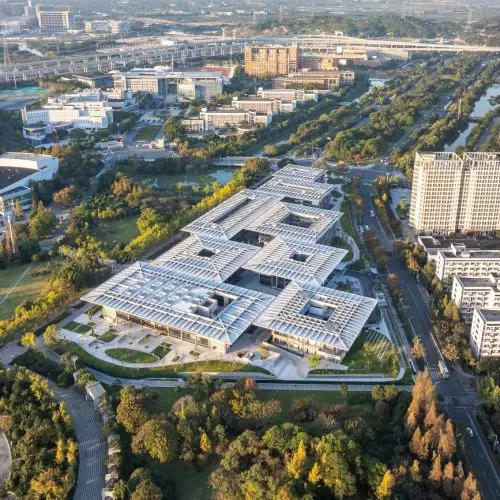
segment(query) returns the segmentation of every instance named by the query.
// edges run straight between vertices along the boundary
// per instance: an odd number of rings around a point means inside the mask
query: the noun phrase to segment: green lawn
[[[142,141],[150,141],[154,140],[159,131],[160,131],[161,127],[156,125],[150,125],[142,128],[138,131],[135,137],[135,140]]]
[[[131,349],[123,348],[113,348],[105,351],[106,354],[111,357],[120,361],[132,363],[153,363],[158,361],[157,357],[151,354]]]
[[[132,216],[124,219],[102,222],[94,232],[95,236],[104,243],[128,243],[139,234],[136,224],[138,216]]]
[[[364,330],[356,340],[351,348],[346,355],[342,363],[349,367],[348,373],[378,373],[391,374],[395,361],[397,362],[397,357],[395,349],[391,342],[383,335],[373,330]],[[397,363],[397,368],[399,371],[399,363]]]
[[[5,269],[0,269],[0,320],[9,319],[14,311],[15,307],[25,300],[34,300],[39,294],[41,289],[48,279],[49,276],[47,263],[38,263],[36,264],[25,264],[18,266],[9,267]],[[28,270],[21,280],[16,284],[17,280],[21,277],[26,270]]]
[[[112,330],[109,330],[102,335],[99,335],[101,336],[95,335],[95,337],[96,339],[107,343],[112,341],[118,337]]]
[[[253,372],[269,374],[266,370],[256,366],[233,362],[217,361],[219,360],[183,363],[176,365],[158,366],[147,368],[124,367],[116,364],[107,362],[95,357],[73,342],[65,341],[54,349],[59,354],[66,352],[70,352],[78,356],[81,362],[87,366],[103,372],[111,376],[136,379],[139,378],[157,378],[161,377],[170,378],[177,378],[179,372],[224,372],[228,373],[233,372]]]
[[[160,359],[163,359],[170,351],[170,344],[166,343],[163,343],[157,347],[151,352]]]
[[[331,246],[339,248],[348,250],[348,252],[341,261],[345,262],[350,261],[353,257],[354,255],[351,246],[343,239],[337,236],[336,236],[332,239]]]
[[[64,328],[64,329],[72,331],[76,333],[87,333],[92,330],[91,329],[88,325],[86,325],[79,323],[75,321],[71,321],[62,327]]]

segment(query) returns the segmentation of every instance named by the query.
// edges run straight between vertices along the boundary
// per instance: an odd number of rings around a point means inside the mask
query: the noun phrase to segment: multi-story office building
[[[271,98],[272,99],[279,99],[284,102],[288,102],[295,101],[299,104],[303,104],[307,101],[313,101],[317,102],[319,94],[317,90],[293,89],[282,88],[266,89],[260,87],[257,91],[256,95],[260,98],[265,99]]]
[[[294,111],[296,108],[296,100],[288,101],[284,101],[280,99],[268,98],[259,98],[261,97],[250,95],[252,96],[239,97],[235,96],[232,100],[232,105],[235,109],[251,111],[255,111],[259,113],[271,113],[275,114],[280,113],[286,113]]]
[[[453,301],[458,308],[464,321],[469,324],[472,320],[474,309],[479,308],[484,308],[491,309],[500,307],[500,275],[497,273],[491,273],[485,277],[472,277],[454,276],[451,297]]]
[[[413,175],[411,202],[409,222],[418,233],[441,234],[479,232],[490,232],[500,229],[500,153],[480,153],[469,152],[459,155],[452,153],[416,153]]]
[[[41,155],[30,153],[19,153],[5,153],[0,156],[0,215],[4,215],[7,211],[14,211],[16,203],[18,200],[24,210],[29,210],[31,206],[32,200],[31,182],[36,182],[49,180],[53,178],[57,171],[59,166],[59,162],[57,158],[47,155]]]
[[[53,9],[49,10],[37,5],[36,8],[36,14],[39,26],[42,31],[51,32],[60,32],[67,31],[74,28],[75,26],[73,13],[69,10],[59,10]]]
[[[304,88],[312,85],[321,90],[329,90],[337,88],[340,84],[353,85],[355,78],[355,73],[351,71],[340,71],[336,69],[331,71],[306,71],[291,73],[286,76],[273,79],[273,88],[277,89],[296,88]]]
[[[260,125],[265,126],[269,126],[272,121],[272,113],[258,113],[254,111],[239,110],[232,108],[220,108],[213,110],[208,110],[207,108],[203,108],[198,117],[204,121],[204,130],[206,131],[223,128],[232,127],[243,124],[255,126]]]
[[[475,309],[473,314],[470,338],[470,346],[476,357],[500,357],[500,309]]]
[[[451,244],[449,249],[439,249],[436,256],[436,275],[442,282],[446,289],[450,287],[454,276],[481,277],[487,276],[491,273],[500,273],[500,250],[468,249],[465,245]]]
[[[153,68],[137,68],[124,73],[120,72],[113,73],[114,87],[118,89],[130,90],[134,93],[141,92],[163,97],[169,94],[179,94],[180,96],[188,99],[201,98],[208,101],[222,93],[223,87],[223,78],[221,74],[216,72],[173,72],[167,67],[160,66]]]
[[[26,139],[35,144],[41,143],[47,135],[62,128],[77,128],[90,130],[107,128],[113,121],[113,115],[112,108],[101,91],[84,91],[71,94],[60,95],[53,98],[49,98],[47,104],[43,105],[41,109],[28,110],[24,107],[21,112],[23,123],[23,134]]]
[[[267,78],[286,75],[299,69],[299,50],[297,46],[259,46],[255,47],[246,47],[244,55],[245,63],[245,72],[249,75],[263,78]]]

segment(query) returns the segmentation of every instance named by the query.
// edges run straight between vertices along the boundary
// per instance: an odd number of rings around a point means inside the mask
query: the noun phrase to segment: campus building
[[[466,323],[470,324],[472,320],[474,309],[486,308],[487,309],[500,308],[500,274],[496,273],[491,273],[485,277],[477,277],[455,276],[453,281],[451,298],[460,311],[462,318]]]
[[[216,129],[221,129],[238,126],[243,124],[253,126],[261,125],[265,127],[269,126],[272,121],[272,113],[259,113],[255,111],[251,111],[232,108],[231,107],[225,108],[221,107],[214,110],[209,110],[203,107],[198,118],[203,120],[203,131],[210,131]]]
[[[355,79],[355,73],[351,71],[340,71],[336,68],[335,70],[327,71],[310,71],[292,72],[285,76],[273,79],[273,89],[300,88],[304,88],[309,86],[313,86],[317,89],[324,90],[330,90],[338,88],[341,84],[352,85]]]
[[[182,228],[189,236],[150,263],[137,262],[84,296],[84,300],[103,307],[103,317],[114,322],[134,322],[192,344],[222,353],[238,348],[238,339],[256,329],[260,329],[259,338],[272,340],[278,345],[301,354],[318,353],[327,358],[340,362],[371,316],[377,304],[377,300],[331,289],[325,286],[348,251],[330,246],[342,214],[332,210],[303,205],[311,197],[305,190],[302,198],[294,191],[295,203],[285,201],[291,193],[244,189]],[[276,173],[272,179],[302,178],[305,186],[315,184],[320,197],[324,191],[324,172],[314,168],[289,165]]]
[[[482,153],[467,152],[460,155],[453,153],[416,153],[413,174],[409,223],[419,233],[433,234],[470,233],[485,233],[500,230],[500,153]]]
[[[470,345],[472,350],[476,357],[500,357],[500,309],[475,309],[473,314],[470,338]]]
[[[60,129],[67,129],[76,128],[90,130],[107,128],[113,121],[113,113],[106,96],[100,90],[87,90],[87,91],[64,94],[48,99],[48,102],[39,109],[28,110],[24,107],[21,112],[23,123],[23,137],[34,144],[40,144],[46,136]]]
[[[223,78],[221,74],[217,72],[206,72],[202,71],[194,72],[174,72],[168,67],[162,66],[158,66],[153,68],[136,68],[127,72],[112,72],[113,81],[115,89],[128,90],[134,93],[140,92],[151,94],[160,97],[164,97],[171,94],[175,94],[188,100],[198,98],[208,101],[216,97],[222,93],[223,87]]]
[[[232,100],[232,107],[239,110],[254,111],[260,113],[270,113],[274,114],[283,113],[288,113],[294,111],[296,108],[296,100],[284,101],[280,99],[272,98],[261,98],[255,95],[251,95],[249,96],[240,97],[234,96]]]
[[[36,5],[36,16],[38,20],[38,24],[42,31],[52,33],[63,32],[75,28],[74,14],[69,9],[62,9],[58,10],[54,8],[50,9],[44,6]]]
[[[481,277],[487,276],[491,273],[496,273],[500,272],[500,250],[494,250],[472,249],[468,248],[464,245],[452,244],[449,249],[439,249],[436,256],[436,275],[442,282],[446,289],[450,287],[454,276]]]
[[[43,181],[52,179],[58,170],[59,162],[57,158],[47,155],[41,155],[30,153],[14,153],[5,153],[0,156],[0,215],[5,215],[6,212],[13,211],[18,200],[23,210],[30,210],[32,201],[32,193],[30,185],[33,181]]]
[[[308,101],[312,101],[317,102],[318,100],[319,94],[317,90],[293,89],[280,88],[266,89],[261,87],[257,89],[256,96],[262,99],[278,99],[284,102],[290,102],[294,101],[298,104],[302,104]]]
[[[244,52],[245,72],[248,75],[263,78],[267,78],[286,75],[299,69],[299,50],[297,46],[254,46],[252,47],[246,47]]]

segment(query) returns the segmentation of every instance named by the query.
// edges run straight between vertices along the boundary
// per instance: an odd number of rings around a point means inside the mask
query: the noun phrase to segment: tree
[[[441,483],[442,477],[442,473],[441,456],[438,454],[436,454],[432,463],[432,467],[429,476],[430,481],[431,481],[436,484],[434,485],[438,485]]]
[[[412,355],[417,359],[421,359],[425,358],[426,354],[426,350],[425,347],[422,342],[419,338],[415,336],[413,339],[412,351]]]
[[[308,482],[314,485],[318,484],[321,480],[321,475],[319,463],[315,462],[308,475]]]
[[[147,479],[140,482],[137,486],[135,490],[130,497],[131,500],[162,500],[162,493],[160,488],[156,485],[149,479]]]
[[[315,353],[316,354],[311,355],[308,360],[310,366],[314,369],[315,369],[319,368],[321,361],[321,357],[319,354]]]
[[[19,199],[17,199],[15,205],[15,216],[16,220],[22,220],[24,217],[24,213],[21,205]]]
[[[349,388],[348,384],[342,383],[340,386],[340,391],[343,398],[347,398],[349,393]]]
[[[60,206],[64,208],[68,208],[72,206],[75,200],[77,192],[76,188],[73,184],[69,186],[65,187],[58,191],[53,194],[53,202]]]
[[[445,464],[443,471],[443,475],[442,484],[444,493],[448,497],[452,497],[453,495],[454,468],[453,463],[450,461]]]
[[[59,470],[53,467],[48,467],[37,475],[31,482],[31,488],[35,494],[36,494],[41,498],[53,499],[66,498],[71,484],[67,476],[62,476]]]
[[[31,216],[28,226],[30,237],[31,237],[38,241],[49,236],[52,231],[57,227],[57,218],[50,208],[45,208],[41,201],[35,214]]]
[[[117,481],[113,487],[112,494],[113,492],[113,498],[116,500],[125,500],[127,487],[126,489],[126,483],[122,480],[121,479]]]
[[[117,422],[123,425],[126,431],[134,435],[149,419],[149,413],[147,405],[147,398],[145,392],[137,390],[131,386],[126,386],[120,390],[120,402],[117,407],[116,418]]]
[[[478,488],[477,483],[472,473],[469,473],[466,478],[463,484],[463,490],[461,496],[461,500],[480,500],[481,498]]]
[[[36,345],[36,337],[35,333],[31,332],[27,332],[22,336],[21,341],[21,345],[25,347],[34,348]]]
[[[200,448],[203,453],[207,454],[211,453],[212,449],[212,444],[209,437],[206,433],[207,432],[203,432],[200,438]]]
[[[60,356],[59,361],[60,363],[63,367],[66,373],[71,374],[77,370],[78,366],[74,354],[70,352],[65,352]]]
[[[300,441],[299,445],[296,451],[291,454],[288,459],[286,466],[288,474],[295,479],[298,479],[304,475],[307,464],[307,454],[306,447],[303,441]]]
[[[452,362],[457,362],[460,358],[460,354],[459,349],[457,345],[450,342],[451,343],[448,343],[443,347],[442,352],[443,356],[448,360]]]
[[[47,326],[46,328],[43,335],[45,345],[49,347],[56,345],[57,341],[57,326],[54,324]]]
[[[137,454],[146,452],[153,458],[158,459],[162,464],[174,456],[176,446],[175,439],[173,435],[173,431],[168,427],[167,423],[158,418],[154,418],[145,422],[139,429],[132,441],[132,451]]]
[[[392,490],[395,485],[395,479],[391,471],[387,470],[384,475],[377,489],[376,493],[377,499],[381,499],[388,498],[391,494]]]

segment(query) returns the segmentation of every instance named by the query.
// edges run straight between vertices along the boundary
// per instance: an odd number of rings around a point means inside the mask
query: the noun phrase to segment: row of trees
[[[195,377],[190,384],[189,394],[178,399],[167,414],[154,411],[153,396],[148,392],[126,387],[121,390],[116,410],[125,450],[130,447],[132,454],[122,462],[122,472],[129,480],[119,482],[115,488],[115,498],[144,498],[132,495],[129,483],[147,482],[152,500],[175,496],[175,491],[157,466],[149,467],[149,475],[140,467],[152,460],[160,464],[179,459],[196,463],[198,468],[214,468],[209,480],[215,499],[243,499],[250,495],[265,499],[286,498],[399,498],[415,495],[424,498],[480,499],[473,474],[466,474],[457,454],[460,447],[452,422],[438,411],[436,392],[426,371],[418,376],[411,400],[405,392],[399,394],[394,386],[376,386],[372,392],[372,402],[365,398],[366,411],[353,415],[349,404],[319,405],[307,397],[293,402],[288,417],[291,421],[283,423],[279,401],[261,401],[251,380],[243,380],[236,384],[218,384],[210,379]]]
[[[381,244],[374,232],[370,230],[365,230],[363,234],[363,240],[367,248],[372,254],[375,260],[376,265],[378,269],[383,270],[388,262],[388,255],[386,250]]]
[[[388,179],[384,176],[379,176],[372,182],[372,190],[374,198],[373,203],[379,219],[384,226],[389,229],[398,237],[401,233],[401,223],[394,217],[390,205],[392,198],[390,190],[401,185],[401,179],[396,176],[392,176]]]
[[[55,401],[46,381],[39,376],[22,368],[15,368],[0,371],[0,428],[6,432],[11,444],[12,461],[9,479],[5,488],[14,492],[17,498],[47,498],[62,499],[69,498],[75,484],[78,450],[71,423],[70,417],[64,404]]]

